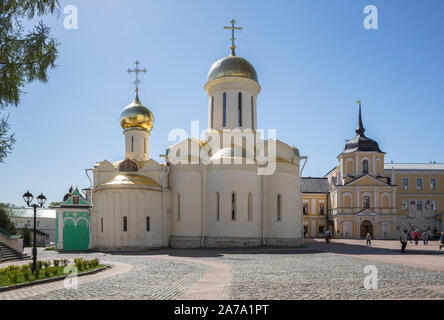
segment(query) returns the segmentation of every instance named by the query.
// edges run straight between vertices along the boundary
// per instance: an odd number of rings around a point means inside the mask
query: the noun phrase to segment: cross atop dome
[[[235,25],[237,21],[233,19],[229,22],[233,25],[230,27],[224,27],[224,29],[231,29],[232,31],[232,38],[230,39],[232,42],[232,44],[230,48],[232,51],[231,55],[233,56],[237,55],[235,53],[235,51],[236,46],[234,42],[236,40],[234,32],[236,31],[234,30],[241,30],[244,28],[240,27],[235,27]]]
[[[136,99],[138,100],[139,84],[141,81],[138,76],[140,72],[141,73],[145,73],[147,72],[147,68],[139,69],[139,65],[140,63],[137,59],[135,62],[136,68],[132,69],[129,68],[127,71],[129,74],[134,73],[135,73],[136,77],[135,81],[132,82],[135,84]]]

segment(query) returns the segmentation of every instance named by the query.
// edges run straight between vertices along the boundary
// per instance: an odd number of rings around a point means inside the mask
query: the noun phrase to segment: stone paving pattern
[[[42,290],[37,286],[21,289],[21,291],[0,293],[0,299],[7,297],[15,299],[223,299],[419,299],[444,299],[444,252],[438,252],[434,246],[409,248],[406,255],[400,255],[397,241],[386,241],[374,242],[374,247],[367,247],[360,241],[348,240],[344,241],[336,240],[330,245],[320,241],[307,241],[305,248],[257,248],[235,249],[185,249],[163,250],[139,253],[109,254],[95,252],[86,254],[61,254],[51,251],[39,251],[39,259],[53,259],[81,257],[88,259],[98,257],[101,261],[116,265],[111,270],[84,277],[85,281],[79,281],[79,290],[68,290],[54,284],[49,288]],[[363,286],[365,265],[376,265],[378,272],[378,290],[366,290]]]

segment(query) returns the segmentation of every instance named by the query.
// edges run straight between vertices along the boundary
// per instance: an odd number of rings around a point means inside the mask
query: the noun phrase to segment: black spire
[[[365,129],[364,128],[362,120],[361,109],[361,102],[360,100],[358,101],[359,105],[359,115],[358,126],[355,132],[358,134],[356,135],[364,136]]]

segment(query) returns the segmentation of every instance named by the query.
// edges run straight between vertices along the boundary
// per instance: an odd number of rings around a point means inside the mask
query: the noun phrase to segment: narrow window
[[[144,138],[144,153],[148,152],[146,150],[146,138]]]
[[[232,199],[231,220],[236,220],[236,193],[234,192],[232,192]]]
[[[303,215],[308,215],[308,203],[304,203],[303,206]]]
[[[417,178],[416,181],[416,189],[418,190],[422,190],[423,188],[423,179],[421,178]]]
[[[126,232],[127,232],[127,218],[125,215],[123,218],[123,231]]]
[[[226,104],[227,100],[226,93],[225,91],[223,94],[223,127],[226,127]]]
[[[431,210],[434,211],[438,210],[437,200],[431,200]]]
[[[318,230],[319,234],[323,234],[324,232],[324,226],[320,225],[322,226],[319,226]]]
[[[131,140],[131,152],[134,152],[134,138],[132,135]]]
[[[403,178],[402,181],[402,189],[404,190],[408,190],[409,186],[409,179],[407,178]]]
[[[213,124],[214,112],[214,96],[212,96],[211,101],[211,118],[210,127],[213,128]]]
[[[251,97],[251,121],[252,125],[251,123],[251,128],[254,129],[254,99],[252,95]]]
[[[248,196],[248,221],[253,221],[253,214],[252,207],[253,203],[251,202],[253,202],[252,193],[249,193]]]
[[[320,203],[319,206],[319,215],[324,215],[324,208],[325,210],[324,206],[324,203]]]
[[[146,219],[146,231],[149,232],[150,230],[150,216],[147,216]]]
[[[418,211],[422,211],[423,209],[423,202],[422,200],[418,200],[416,204],[417,205],[417,209]]]
[[[79,204],[79,196],[73,196],[72,199],[72,203],[75,204]]]
[[[216,192],[215,195],[215,217],[216,221],[219,221],[220,219],[220,196],[219,192]]]
[[[180,194],[178,193],[176,197],[176,205],[177,217],[177,221],[180,221]]]
[[[369,164],[368,160],[363,160],[362,165],[362,173],[364,174],[368,174],[369,172]]]
[[[277,221],[281,221],[281,194],[278,194],[277,197]]]
[[[437,179],[435,178],[431,178],[430,181],[430,190],[437,190]]]
[[[403,200],[402,203],[402,211],[408,211],[408,202],[407,200]]]
[[[364,196],[363,198],[363,202],[364,208],[370,208],[370,196]]]
[[[103,217],[101,217],[101,231],[103,234]]]
[[[242,94],[240,91],[238,94],[238,126],[241,127],[242,125]]]

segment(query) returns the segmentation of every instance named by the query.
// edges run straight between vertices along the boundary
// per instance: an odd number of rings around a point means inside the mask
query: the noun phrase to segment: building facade
[[[56,232],[56,210],[52,209],[38,209],[36,219],[36,230],[37,235],[36,239],[37,245],[42,246],[46,246],[50,244],[50,242],[55,242]],[[34,213],[33,209],[12,209],[12,213],[11,220],[14,223],[15,229],[21,233],[25,227],[31,231],[31,242],[33,242],[33,234],[32,230],[34,229]]]

